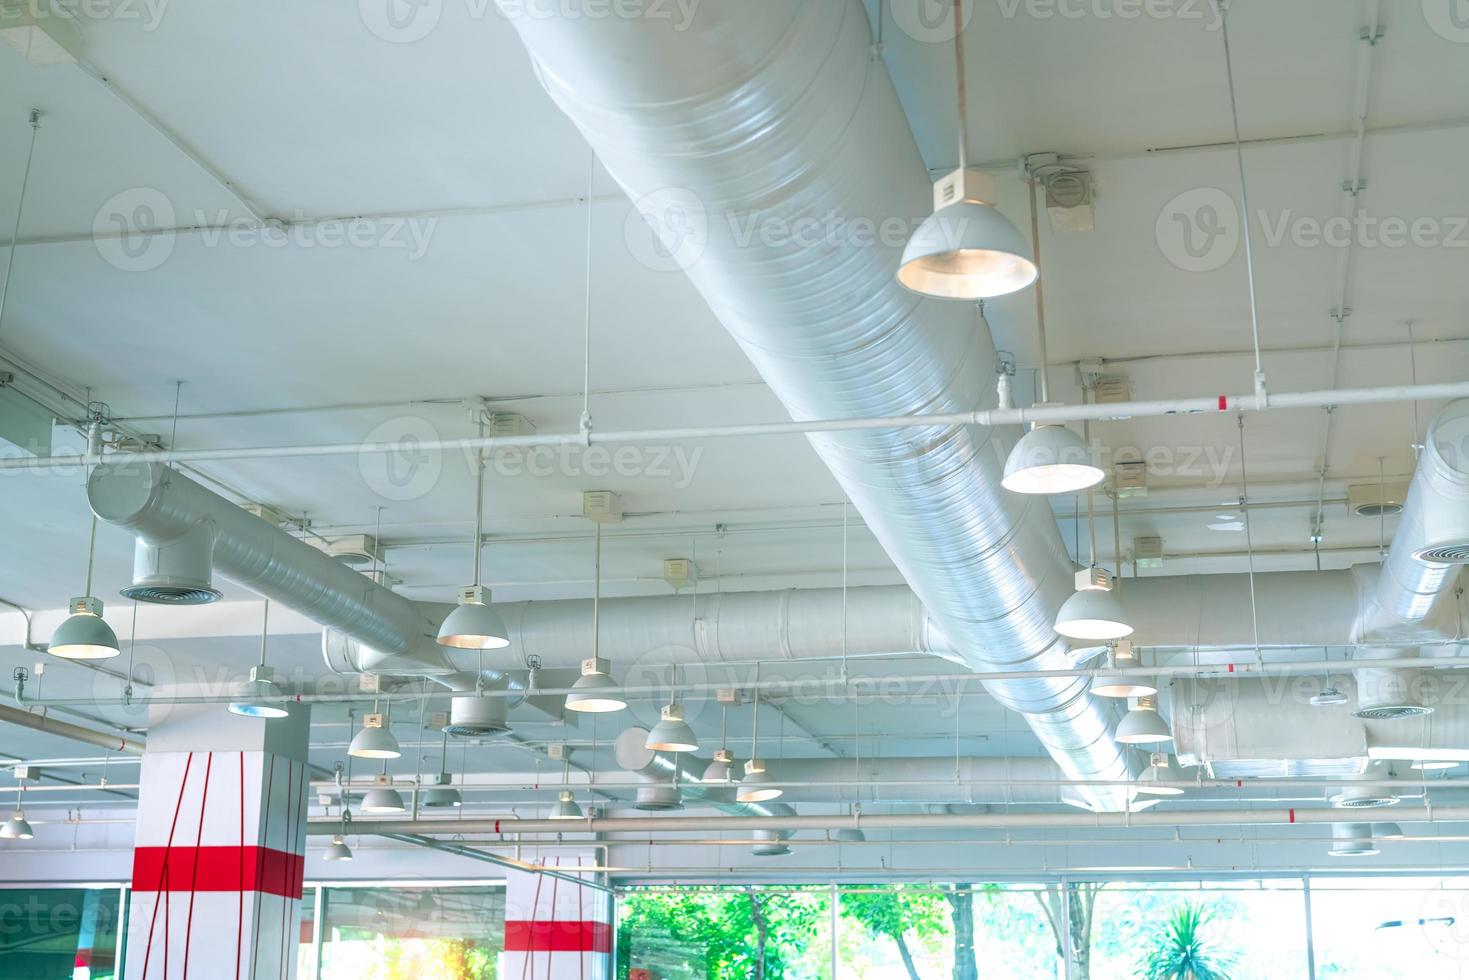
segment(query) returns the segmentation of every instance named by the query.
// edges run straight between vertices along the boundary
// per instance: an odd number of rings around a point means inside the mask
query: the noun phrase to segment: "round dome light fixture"
[[[681,706],[677,704],[670,704],[662,707],[660,720],[649,733],[645,741],[645,748],[657,751],[680,752],[694,752],[699,748],[696,735],[684,720]]]
[[[593,657],[582,661],[581,675],[572,686],[572,691],[566,696],[565,709],[585,713],[608,713],[622,710],[627,707],[627,702],[617,694],[609,693],[618,687],[608,674],[609,662],[603,658]]]
[[[102,617],[104,606],[100,599],[89,596],[73,598],[69,604],[70,614],[55,630],[46,651],[52,655],[69,660],[97,660],[120,656],[120,647],[115,633]]]
[[[549,815],[549,819],[558,820],[575,820],[584,818],[583,810],[574,799],[573,792],[569,789],[563,789],[559,794],[557,802]]]
[[[451,648],[480,650],[501,649],[510,645],[509,633],[501,617],[496,613],[491,604],[492,592],[476,584],[461,590],[458,604],[443,621],[437,635],[437,643]]]
[[[765,802],[779,798],[783,793],[783,789],[771,779],[762,760],[752,759],[745,763],[743,777],[740,782],[736,797],[737,801],[743,803]]]
[[[1001,484],[1008,491],[1028,495],[1052,495],[1076,493],[1099,485],[1105,478],[1105,472],[1096,465],[1082,436],[1064,425],[1054,424],[1037,424],[1019,440],[1008,455]]]
[[[1157,710],[1157,696],[1150,695],[1134,699],[1132,708],[1118,724],[1114,738],[1118,743],[1128,745],[1154,745],[1172,742],[1172,736],[1167,724]]]

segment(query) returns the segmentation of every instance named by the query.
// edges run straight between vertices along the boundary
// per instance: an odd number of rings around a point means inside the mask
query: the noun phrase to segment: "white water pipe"
[[[738,438],[954,426],[987,426],[1073,422],[1299,408],[1316,408],[1469,398],[1469,382],[1320,390],[1270,394],[1263,404],[1254,394],[1096,404],[1066,405],[943,413],[685,427],[536,434],[527,436],[426,440],[414,445],[421,452],[462,453],[495,449],[631,444],[661,444],[705,439]],[[403,449],[397,442],[355,442],[180,450],[165,450],[125,454],[129,462],[162,463],[393,454]],[[39,457],[0,458],[0,470],[47,470],[65,473],[117,460],[122,454],[74,454]]]
[[[999,813],[832,814],[767,817],[696,816],[632,817],[592,817],[576,821],[514,819],[376,820],[353,819],[352,832],[364,834],[477,834],[507,837],[524,834],[733,832],[859,829],[886,830],[983,830],[1012,828],[1103,829],[1197,826],[1321,825],[1342,822],[1342,810],[1327,808],[1275,808],[1252,810],[1167,810],[1126,813],[1115,812]],[[1469,822],[1469,806],[1394,808],[1387,812],[1396,823],[1436,823]],[[328,836],[341,831],[338,819],[308,821],[307,832],[313,836]]]

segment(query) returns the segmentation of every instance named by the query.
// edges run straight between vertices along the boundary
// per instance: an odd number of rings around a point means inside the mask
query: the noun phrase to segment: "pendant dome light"
[[[386,771],[386,762],[384,762],[384,771],[374,779],[374,786],[364,796],[361,808],[363,812],[384,814],[405,812],[407,808],[401,795],[395,787],[391,778]]]
[[[593,621],[593,656],[582,661],[581,675],[572,686],[572,691],[566,697],[565,706],[567,710],[585,713],[605,713],[624,710],[628,703],[619,695],[611,693],[618,685],[608,676],[609,662],[600,657],[600,582],[602,525],[598,521],[595,533]]]
[[[1172,741],[1172,736],[1167,724],[1157,710],[1157,697],[1152,695],[1134,699],[1132,708],[1119,723],[1116,730],[1115,739],[1118,743],[1129,745],[1161,745]]]
[[[23,783],[18,782],[17,791],[16,808],[11,818],[0,826],[0,838],[20,840],[31,840],[34,836],[33,829],[25,817],[22,803]]]
[[[573,792],[569,789],[564,789],[559,793],[558,800],[550,814],[548,819],[559,820],[578,820],[584,817],[583,811],[579,804],[575,801]]]
[[[483,537],[484,456],[483,448],[477,448],[475,454],[476,479],[475,526],[473,545],[473,585],[461,589],[456,607],[445,619],[438,630],[437,643],[451,648],[480,650],[505,648],[510,644],[508,631],[502,619],[493,609],[491,592],[481,585],[481,556]],[[485,431],[482,408],[478,417],[478,435],[483,439]]]
[[[1156,694],[1159,688],[1147,678],[1134,675],[1126,672],[1141,666],[1141,659],[1129,639],[1120,639],[1109,645],[1106,661],[1106,671],[1093,678],[1090,689],[1093,695],[1111,698],[1130,698]]]
[[[351,820],[349,805],[349,793],[343,781],[343,768],[340,762],[335,766],[335,779],[339,797],[340,809],[340,819],[339,832],[333,837],[329,846],[323,855],[323,859],[329,861],[352,861],[353,855],[345,840],[348,825]],[[350,775],[346,782],[350,783]],[[350,756],[348,763],[350,767]]]
[[[764,763],[758,756],[758,726],[760,695],[759,676],[760,667],[757,662],[755,689],[753,701],[752,735],[751,740],[751,758],[744,764],[743,773],[736,796],[737,802],[746,803],[765,802],[779,798],[783,794],[783,790],[768,774]]]
[[[63,659],[80,660],[108,659],[120,655],[120,646],[114,631],[102,618],[104,606],[100,599],[91,596],[96,534],[98,520],[94,512],[92,516],[84,596],[72,598],[69,605],[70,615],[56,628],[46,652]]]
[[[269,719],[282,718],[289,715],[289,708],[277,699],[283,697],[283,690],[275,683],[273,670],[265,664],[268,640],[269,598],[264,600],[260,655],[260,663],[251,669],[248,679],[238,687],[233,701],[228,706],[229,711],[242,716]]]
[[[1007,459],[1001,483],[1008,491],[1028,495],[1054,495],[1075,493],[1099,485],[1105,478],[1105,472],[1093,462],[1089,448],[1083,438],[1073,430],[1061,424],[1037,423],[1014,446]]]
[[[698,740],[692,729],[685,721],[682,707],[678,702],[676,692],[677,664],[671,668],[670,702],[661,709],[660,720],[649,733],[645,741],[645,747],[651,750],[674,752],[695,752],[698,748]]]
[[[1184,781],[1186,777],[1171,755],[1165,752],[1153,752],[1150,758],[1150,764],[1140,777],[1135,788],[1138,793],[1159,796],[1178,796],[1184,793],[1183,787],[1172,784]]]
[[[385,715],[375,712],[364,716],[362,729],[355,735],[350,744],[348,752],[351,757],[370,759],[390,759],[399,758],[402,753],[398,742],[390,730],[391,701],[389,707],[389,714]]]
[[[422,796],[422,806],[429,808],[457,808],[462,806],[463,801],[461,792],[452,785],[452,775],[447,771],[443,771],[431,777],[432,783]],[[444,730],[442,737],[443,744],[441,749],[443,766],[447,770],[448,765],[447,754],[448,731]]]
[[[558,820],[567,820],[580,819],[584,816],[582,809],[575,801],[574,794],[570,784],[571,752],[570,747],[563,747],[563,772],[562,787],[559,793],[557,802],[553,807],[549,815],[549,819]]]
[[[1006,490],[1025,495],[1051,495],[1075,493],[1097,486],[1105,479],[1105,472],[1094,462],[1087,439],[1061,423],[1035,423],[1018,441],[1007,457],[1001,483]],[[1049,405],[1048,353],[1043,283],[1037,282],[1035,289],[1038,346],[1040,365],[1036,375],[1038,400],[1035,407]],[[1040,240],[1037,198],[1039,191],[1033,176],[1029,183],[1030,221],[1037,265],[1040,261]]]
[[[705,784],[728,785],[738,781],[733,754],[727,747],[727,706],[721,706],[721,729],[720,748],[715,752],[712,760],[706,767],[700,781]]]
[[[1087,519],[1090,537],[1090,566],[1076,573],[1076,592],[1062,606],[1057,615],[1054,627],[1058,634],[1073,640],[1111,642],[1129,637],[1135,630],[1128,622],[1118,594],[1113,588],[1114,580],[1105,570],[1097,566],[1094,491],[1087,490]],[[1114,511],[1115,559],[1120,567],[1120,518],[1117,501],[1114,494]]]
[[[963,38],[962,0],[954,0],[955,46],[959,152],[958,167],[934,186],[934,213],[914,232],[904,251],[896,278],[908,290],[934,297],[964,300],[976,300],[1009,294],[1033,284],[1039,272],[1022,235],[1009,220],[994,207],[998,192],[993,176],[968,167],[967,136],[967,95]]]

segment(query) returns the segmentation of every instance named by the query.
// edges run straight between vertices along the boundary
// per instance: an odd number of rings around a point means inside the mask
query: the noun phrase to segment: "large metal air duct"
[[[255,516],[176,471],[159,464],[118,461],[98,465],[88,479],[88,499],[98,518],[131,531],[143,542],[197,542],[206,537],[212,539],[212,567],[249,590],[289,607],[322,624],[341,631],[374,651],[405,653],[432,642],[437,626],[421,607]]]
[[[574,1],[543,17],[511,16],[550,95],[593,145],[602,162],[659,231],[705,299],[794,419],[967,411],[995,404],[995,349],[972,305],[919,298],[894,279],[907,231],[931,211],[933,191],[890,79],[873,51],[867,13],[858,0],[767,0],[758,4],[706,2],[686,21],[588,16]],[[949,640],[975,668],[1062,669],[1076,664],[1052,629],[1054,614],[1072,590],[1072,568],[1047,501],[1008,494],[999,487],[1004,461],[1018,433],[1014,428],[938,427],[813,435],[810,440]],[[1089,696],[1085,680],[1038,678],[989,684],[1000,702],[1022,713],[1062,768],[1075,778],[1125,779],[1128,759],[1112,738],[1113,708]],[[1121,810],[1127,795],[1098,787],[1090,793],[1101,807]]]
[[[1451,404],[1430,425],[1420,459],[1388,555],[1373,589],[1365,598],[1359,625],[1361,640],[1387,643],[1395,638],[1422,639],[1421,624],[1431,618],[1458,581],[1461,569],[1469,560],[1469,399]]]

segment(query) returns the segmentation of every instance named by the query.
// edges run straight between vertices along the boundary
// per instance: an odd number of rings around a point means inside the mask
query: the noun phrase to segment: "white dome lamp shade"
[[[1135,699],[1132,708],[1118,724],[1114,739],[1119,743],[1127,745],[1160,745],[1172,742],[1172,736],[1167,724],[1157,710],[1157,697],[1149,695]]]
[[[568,710],[584,713],[608,713],[622,710],[627,707],[627,702],[615,692],[618,686],[607,673],[610,668],[609,662],[603,658],[596,657],[583,660],[581,676],[573,683],[571,693],[567,694],[565,706]]]
[[[678,701],[677,692],[678,668],[675,664],[671,670],[671,677],[669,703],[661,709],[659,721],[645,738],[645,747],[650,750],[672,752],[695,752],[698,748],[698,738],[685,720],[682,707]]]
[[[1110,698],[1131,698],[1157,694],[1158,688],[1149,678],[1132,674],[1131,670],[1141,666],[1140,658],[1129,639],[1120,639],[1110,645],[1105,669],[1093,678],[1090,689],[1093,695]]]
[[[1082,436],[1066,426],[1057,424],[1037,424],[1021,437],[1008,455],[1001,483],[1009,491],[1026,495],[1054,495],[1075,493],[1098,486],[1105,478],[1105,472],[1096,465]]]
[[[460,590],[457,607],[443,620],[437,635],[437,642],[446,647],[477,650],[500,649],[510,645],[509,633],[502,619],[491,606],[492,593],[481,585],[481,556],[483,536],[484,456],[483,449],[477,449],[475,454],[476,472],[475,527],[473,542],[473,584]],[[480,439],[485,436],[485,420],[481,411],[477,424]]]
[[[1187,778],[1171,756],[1164,752],[1153,752],[1150,758],[1150,764],[1140,777],[1135,788],[1138,793],[1154,796],[1177,796],[1184,794],[1184,789],[1180,786],[1170,784],[1182,782]]]
[[[660,720],[649,733],[645,741],[645,747],[655,751],[678,752],[695,752],[698,748],[697,736],[683,718],[682,707],[677,704],[670,704],[662,707]]]
[[[779,798],[783,793],[783,789],[770,778],[763,761],[753,758],[744,764],[744,774],[739,784],[736,798],[739,803],[753,803],[766,802]]]
[[[74,597],[69,604],[70,615],[56,628],[46,652],[60,658],[74,660],[97,660],[115,657],[121,653],[115,631],[102,619],[103,603],[94,596]]]
[[[559,794],[557,803],[553,807],[548,819],[557,820],[578,820],[584,818],[584,813],[581,807],[574,799],[573,792],[569,789],[563,789]]]
[[[462,806],[463,801],[460,791],[452,785],[452,776],[448,773],[440,773],[432,777],[433,783],[423,794],[421,804],[424,808],[447,809],[458,808]]]
[[[11,818],[0,826],[0,838],[16,840],[31,840],[34,836],[33,831],[23,812],[22,795],[24,788],[23,783],[18,783],[16,790],[16,808]]]
[[[626,700],[614,692],[618,685],[609,677],[610,665],[608,660],[600,657],[600,581],[602,524],[599,520],[595,527],[593,620],[593,646],[592,657],[582,660],[581,675],[573,684],[571,693],[566,696],[565,706],[567,710],[585,713],[608,713],[623,710],[628,706]]]
[[[461,591],[459,602],[441,624],[437,637],[437,643],[451,648],[480,650],[505,648],[510,644],[508,629],[491,604],[491,591],[480,586],[470,586]]]
[[[941,298],[971,301],[1010,294],[1033,284],[1039,273],[1023,235],[993,206],[997,199],[997,185],[993,176],[968,167],[963,21],[957,3],[954,12],[957,95],[958,168],[934,185],[934,213],[918,227],[905,248],[897,275],[900,285],[919,294]]]
[[[380,814],[401,813],[406,811],[406,806],[401,795],[394,787],[390,776],[384,773],[375,778],[374,786],[364,796],[361,808],[363,812]]]
[[[330,844],[323,855],[323,859],[329,861],[353,861],[353,855],[351,850],[345,842],[344,837],[339,834],[333,836]]]
[[[1057,633],[1070,639],[1108,642],[1124,639],[1133,633],[1120,600],[1111,587],[1111,581],[1106,572],[1094,566],[1077,574],[1077,590],[1063,605],[1058,613],[1054,628]]]
[[[375,759],[393,759],[401,757],[401,749],[398,742],[389,729],[387,717],[383,714],[374,713],[364,716],[364,725],[353,738],[349,747],[348,754],[354,758]]]
[[[280,699],[284,696],[282,689],[275,683],[273,670],[265,664],[268,640],[269,599],[263,602],[263,619],[261,641],[260,663],[251,669],[247,680],[241,683],[228,707],[229,711],[242,716],[269,719],[282,718],[289,715],[289,709]]]
[[[897,281],[911,291],[932,297],[970,301],[1008,295],[1032,285],[1039,276],[1026,241],[1017,228],[994,205],[994,178],[977,170],[955,171],[935,186],[936,210],[915,231],[904,250]],[[940,196],[957,186],[968,196],[943,206]]]
[[[737,782],[737,777],[734,758],[731,751],[725,748],[721,748],[715,752],[713,759],[706,767],[700,781],[705,784],[720,785],[729,785]]]
[[[33,830],[22,811],[17,810],[10,819],[0,826],[0,838],[18,840],[31,840],[34,836]]]
[[[759,678],[760,666],[757,661],[753,704],[751,750],[751,758],[744,764],[743,773],[736,795],[737,803],[754,803],[770,801],[783,795],[783,789],[770,778],[766,770],[765,764],[758,756],[758,725],[761,688]]]

